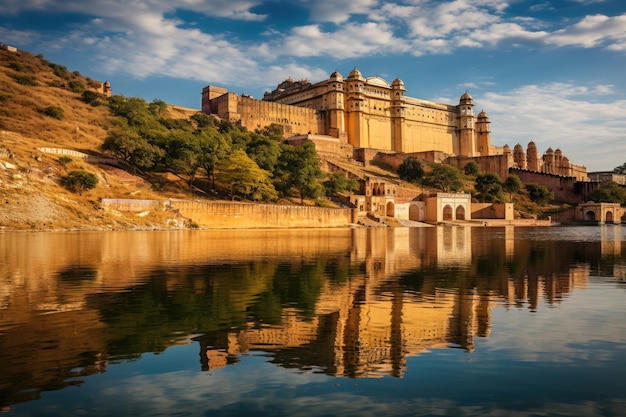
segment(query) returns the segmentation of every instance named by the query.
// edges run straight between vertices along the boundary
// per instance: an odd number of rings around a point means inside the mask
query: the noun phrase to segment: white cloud
[[[275,50],[276,53],[301,57],[326,55],[347,58],[362,56],[368,54],[402,52],[408,50],[408,46],[400,39],[395,38],[390,27],[386,24],[370,22],[362,24],[352,23],[344,25],[335,32],[323,32],[319,26],[314,25],[295,27],[284,39],[284,44]]]
[[[607,43],[609,48],[621,50],[626,43],[626,14],[619,16],[611,17],[600,15],[587,16],[577,23],[571,26],[556,31],[549,35],[546,40],[547,43],[559,46],[578,46],[586,48],[596,47]]]
[[[253,13],[251,9],[261,4],[263,0],[186,0],[175,2],[164,0],[151,0],[147,2],[136,1],[132,2],[121,0],[108,0],[105,5],[97,1],[75,0],[4,0],[0,14],[14,14],[26,11],[45,11],[51,15],[59,13],[77,13],[89,16],[119,16],[123,15],[132,20],[137,13],[148,12],[155,14],[162,14],[180,9],[201,13],[205,15],[242,20],[263,20],[266,16]]]
[[[584,86],[567,83],[552,83],[543,85],[527,85],[511,91],[486,93],[483,97],[474,97],[478,107],[484,108],[490,116],[492,132],[492,143],[502,146],[506,144],[512,147],[519,142],[524,146],[531,140],[536,141],[541,153],[549,147],[560,148],[573,163],[586,166],[591,170],[609,170],[622,163],[626,152],[626,121],[623,116],[626,112],[626,100],[620,99],[607,101],[606,96],[613,93],[613,87],[609,85]]]
[[[299,2],[309,9],[311,17],[314,21],[318,21],[338,23],[342,23],[348,20],[352,15],[357,14],[365,15],[378,4],[378,0],[300,0]]]

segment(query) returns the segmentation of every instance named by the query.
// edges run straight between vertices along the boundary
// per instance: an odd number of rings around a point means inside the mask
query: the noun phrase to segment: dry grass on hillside
[[[86,86],[94,86],[100,83],[66,69],[65,77],[59,77],[43,58],[21,51],[16,53],[0,50],[0,230],[105,229],[165,227],[172,213],[126,214],[104,212],[99,205],[102,198],[164,199],[170,197],[185,198],[191,195],[183,180],[169,181],[156,175],[152,178],[161,190],[155,190],[150,182],[123,170],[104,165],[91,165],[78,158],[61,159],[61,155],[43,153],[38,149],[44,147],[63,148],[97,155],[112,119],[106,105],[95,107],[83,102],[81,93],[69,91],[69,83],[78,81]],[[61,179],[73,170],[84,170],[95,174],[99,180],[98,186],[79,195],[61,187]],[[187,118],[197,110],[174,107],[169,110],[174,117]],[[60,120],[41,113],[49,106],[63,108],[63,116]],[[22,85],[19,81],[24,79],[37,85]]]
[[[7,51],[0,51],[0,130],[16,132],[29,139],[29,143],[36,147],[46,146],[55,147],[67,147],[78,150],[89,151],[97,148],[106,134],[105,126],[109,123],[110,116],[106,106],[93,107],[81,101],[81,94],[60,87],[73,80],[81,82],[86,86],[94,83],[93,81],[68,71],[68,79],[57,77],[52,70],[42,59],[25,52],[12,53]],[[50,106],[61,107],[64,111],[63,120],[56,120],[40,112]],[[35,77],[37,85],[33,86],[19,84],[14,77],[27,76]],[[22,63],[20,71],[7,67],[16,62]]]

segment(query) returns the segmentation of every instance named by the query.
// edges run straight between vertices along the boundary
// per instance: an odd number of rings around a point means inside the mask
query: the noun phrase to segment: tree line
[[[237,123],[220,120],[212,116],[199,112],[186,119],[173,119],[168,117],[167,104],[158,99],[148,103],[140,98],[127,98],[117,94],[108,100],[109,107],[116,118],[112,129],[102,144],[102,149],[121,159],[133,168],[141,171],[172,172],[185,178],[190,187],[196,186],[198,176],[203,174],[209,191],[227,190],[232,199],[238,197],[255,201],[274,201],[283,197],[299,197],[302,204],[305,198],[315,199],[323,195],[331,195],[344,190],[353,191],[359,188],[356,180],[348,180],[344,174],[323,175],[313,142],[306,142],[301,146],[294,147],[284,144],[282,126],[274,124],[251,132]]]

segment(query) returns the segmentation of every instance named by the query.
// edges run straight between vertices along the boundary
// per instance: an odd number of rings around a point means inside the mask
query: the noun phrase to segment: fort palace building
[[[474,116],[472,97],[467,93],[463,94],[458,105],[449,105],[412,98],[405,95],[406,90],[403,82],[398,77],[390,84],[379,76],[364,78],[356,68],[345,78],[335,70],[327,80],[312,84],[308,81],[285,80],[273,92],[266,92],[262,101],[228,92],[224,89],[213,86],[204,87],[202,98],[202,110],[230,121],[239,121],[251,131],[273,123],[282,125],[286,137],[304,134],[325,135],[333,137],[356,148],[371,148],[408,153],[437,150],[450,154],[473,156],[494,154],[496,150],[490,145],[488,116],[483,112]]]
[[[407,96],[404,82],[398,77],[390,83],[379,76],[365,77],[355,67],[345,79],[338,71],[333,72],[328,79],[315,83],[304,80],[296,81],[288,79],[279,84],[274,91],[266,92],[262,100],[229,92],[225,88],[209,85],[202,90],[202,111],[228,121],[237,122],[252,131],[274,123],[282,126],[286,138],[313,140],[319,153],[336,154],[362,160],[369,155],[368,150],[379,152],[411,154],[429,162],[444,162],[444,158],[454,158],[445,162],[459,166],[468,162],[468,158],[476,159],[484,172],[496,172],[503,178],[511,167],[586,180],[586,168],[572,164],[559,150],[548,149],[541,158],[534,142],[530,142],[525,152],[518,143],[512,153],[508,146],[499,147],[491,144],[489,116],[483,110],[475,115],[473,97],[467,92],[463,93],[457,105],[438,103]]]

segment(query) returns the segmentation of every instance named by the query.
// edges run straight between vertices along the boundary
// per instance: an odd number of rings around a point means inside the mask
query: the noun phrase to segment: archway
[[[411,205],[409,208],[409,220],[416,221],[420,221],[419,214],[419,207],[416,205]]]
[[[590,210],[586,212],[584,218],[585,221],[595,221],[595,212],[591,210]]]
[[[465,208],[461,205],[459,205],[456,209],[456,220],[465,220]]]
[[[608,210],[606,214],[606,218],[605,222],[608,223],[613,223],[613,212],[609,211]]]
[[[395,207],[394,203],[390,201],[390,202],[387,203],[386,208],[386,216],[390,217],[394,217],[395,215]]]
[[[451,206],[450,205],[446,205],[443,209],[443,220],[453,220],[453,210]]]

